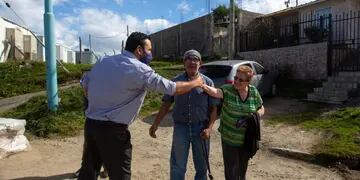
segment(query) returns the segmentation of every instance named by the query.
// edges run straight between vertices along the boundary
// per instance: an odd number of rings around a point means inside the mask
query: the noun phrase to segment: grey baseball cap
[[[201,56],[199,52],[193,49],[186,51],[184,54],[183,58],[184,60],[189,57],[195,57],[199,59],[200,60],[201,60]]]

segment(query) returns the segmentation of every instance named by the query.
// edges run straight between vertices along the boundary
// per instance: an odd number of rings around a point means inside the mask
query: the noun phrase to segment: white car
[[[276,92],[276,86],[275,81],[276,75],[275,73],[271,73],[258,63],[254,61],[238,60],[223,60],[221,61],[215,61],[204,64],[200,67],[200,72],[207,76],[213,80],[216,87],[219,87],[224,84],[231,84],[233,83],[237,68],[241,65],[245,65],[251,67],[254,71],[254,75],[250,84],[254,85],[259,91],[262,96],[264,95],[275,96]]]

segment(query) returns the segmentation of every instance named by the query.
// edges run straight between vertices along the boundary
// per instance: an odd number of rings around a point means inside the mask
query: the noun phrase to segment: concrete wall
[[[214,33],[215,31],[213,38],[213,46],[214,54],[218,56],[224,57],[227,56],[228,52],[228,36],[227,31],[229,30],[225,27],[214,27]]]
[[[45,50],[42,46],[37,40],[32,33],[25,28],[12,22],[9,20],[0,17],[0,63],[5,62],[6,50],[9,49],[9,45],[7,42],[13,41],[12,44],[16,46],[18,49],[9,51],[8,59],[12,59],[23,60],[23,59],[30,60],[45,61]],[[72,51],[70,49],[61,45],[56,47],[57,51],[57,59],[60,59],[67,63],[68,61],[68,51]],[[38,36],[38,38],[44,42],[44,36]],[[76,56],[72,54],[71,57]],[[72,64],[72,58],[70,61]]]
[[[56,45],[56,59],[57,59],[64,62],[65,63],[67,63],[67,51],[65,47],[60,45]]]
[[[78,51],[76,51],[76,64],[95,64],[97,62],[97,58],[94,54],[93,52],[89,51],[82,51],[82,55],[80,60],[80,52]]]
[[[177,25],[150,35],[152,40],[153,48],[153,55],[158,58],[165,57],[170,57],[175,58],[182,57],[183,53],[189,49],[193,49],[197,50],[204,56],[208,56],[210,51],[209,44],[209,28],[205,28],[209,26],[207,21],[209,16],[204,16],[184,23],[180,25]]]
[[[2,27],[5,27],[5,23],[0,17],[0,63],[4,62],[5,61],[5,57],[4,57],[6,53],[6,49],[4,49],[8,46],[5,41],[6,39],[6,29]]]
[[[212,35],[210,35],[210,15],[206,15],[190,21],[182,23],[181,25],[177,25],[150,35],[152,39],[153,49],[153,53],[154,57],[182,57],[183,53],[187,50],[192,49],[198,50],[202,55],[204,57],[210,56],[212,53],[211,37],[214,41],[213,50],[216,54],[223,54],[227,52],[227,28],[218,28],[214,27],[214,31]],[[244,27],[248,24],[260,14],[247,11],[242,11],[241,15],[241,19],[237,25],[237,29]]]
[[[317,11],[326,9],[330,9],[330,13],[332,14],[332,18],[333,22],[337,18],[342,19],[346,19],[355,13],[357,18],[360,14],[357,13],[360,11],[360,0],[330,0],[310,6],[299,9],[300,20],[305,21],[311,18],[311,17],[316,18],[315,16]],[[353,39],[359,38],[359,24],[358,26],[359,21],[356,20],[351,22],[352,25],[350,30],[349,26],[346,28],[342,27],[351,21],[344,22],[346,23],[341,22],[337,22],[333,23],[334,31],[333,36],[333,40],[337,40],[337,34],[345,34],[349,36],[344,39]],[[305,38],[304,29],[307,27],[313,26],[309,23],[307,24],[303,24],[303,26],[300,30],[301,36]],[[352,32],[355,30],[356,33]],[[324,22],[327,23],[329,22]]]
[[[17,47],[15,48],[11,48],[8,58],[16,60],[23,60],[24,58],[24,54],[23,37],[23,33],[17,28],[6,28],[6,41],[10,43],[11,45],[11,47]]]
[[[280,71],[290,67],[293,77],[291,77],[296,79],[317,80],[322,80],[327,78],[327,42],[322,43],[314,44],[308,44],[297,46],[283,48],[279,48],[266,50],[243,52],[238,53],[239,56],[243,57],[247,60],[251,60],[256,61],[262,64],[266,68],[272,71]]]
[[[40,42],[37,41],[37,56],[36,60],[38,61],[45,62],[45,49]],[[45,39],[44,36],[38,36],[39,39],[44,43],[45,43]]]
[[[9,41],[13,40],[13,44],[17,47],[18,50],[13,50],[9,53],[9,57],[7,58],[13,59],[15,59],[14,58],[19,60],[24,59],[24,39],[23,35],[28,36],[32,36],[32,34],[26,29],[7,20],[2,18],[0,18],[0,62],[4,62],[5,60],[5,51],[8,45],[6,42],[11,42]]]
[[[237,27],[238,29],[242,29],[246,28],[249,24],[253,22],[253,20],[257,18],[259,16],[263,14],[261,14],[248,11],[242,10],[241,12],[240,10],[239,17],[240,21],[238,21]]]
[[[37,58],[37,41],[35,37],[31,35],[24,35],[23,37],[24,49],[25,59],[32,60],[36,60]]]
[[[68,50],[67,53],[67,63],[75,64],[76,62],[75,63],[76,59],[76,52],[71,50]]]
[[[343,12],[356,11],[356,12],[360,10],[360,1],[358,0],[329,0],[320,3],[305,7],[300,9],[299,11],[302,18],[305,16],[314,15],[317,10],[325,9],[327,8],[331,8],[331,12],[333,15],[342,14]]]

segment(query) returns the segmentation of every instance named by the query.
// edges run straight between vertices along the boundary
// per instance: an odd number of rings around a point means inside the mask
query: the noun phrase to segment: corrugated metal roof
[[[261,18],[274,16],[279,15],[286,13],[290,13],[292,11],[298,10],[302,8],[314,5],[320,3],[328,1],[331,1],[329,0],[314,0],[316,1],[312,1],[304,4],[299,5],[295,7],[292,7],[278,11],[268,14],[259,16],[256,18]]]
[[[23,26],[16,23],[15,22],[8,19],[4,17],[0,17],[1,18],[5,21],[12,24],[20,27],[28,31],[30,31],[30,30]]]

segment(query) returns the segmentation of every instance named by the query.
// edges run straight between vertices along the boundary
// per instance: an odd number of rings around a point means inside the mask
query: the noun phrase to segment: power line
[[[25,29],[31,33],[44,48],[45,48],[45,44],[35,35],[33,31],[30,30],[28,26],[27,26],[25,22],[15,11],[15,10],[12,9],[9,3],[8,3],[4,0],[3,1],[8,8],[11,9],[14,14],[22,21],[23,21],[23,23],[25,27]],[[57,59],[56,59],[57,61],[64,70],[65,72],[70,73],[70,72],[62,63],[62,62]]]
[[[14,9],[12,9],[11,5],[7,2],[4,0],[3,1],[8,8],[19,18],[26,27],[28,27],[24,20],[16,13]]]
[[[95,36],[91,35],[92,38],[105,39],[110,38],[114,38],[120,36],[120,34],[115,34],[117,35],[109,36]]]
[[[127,33],[125,32],[120,32],[122,33],[118,33],[114,35],[110,36],[97,36],[91,35],[92,38],[106,38],[104,39],[108,38],[112,38],[120,36],[123,34]]]

